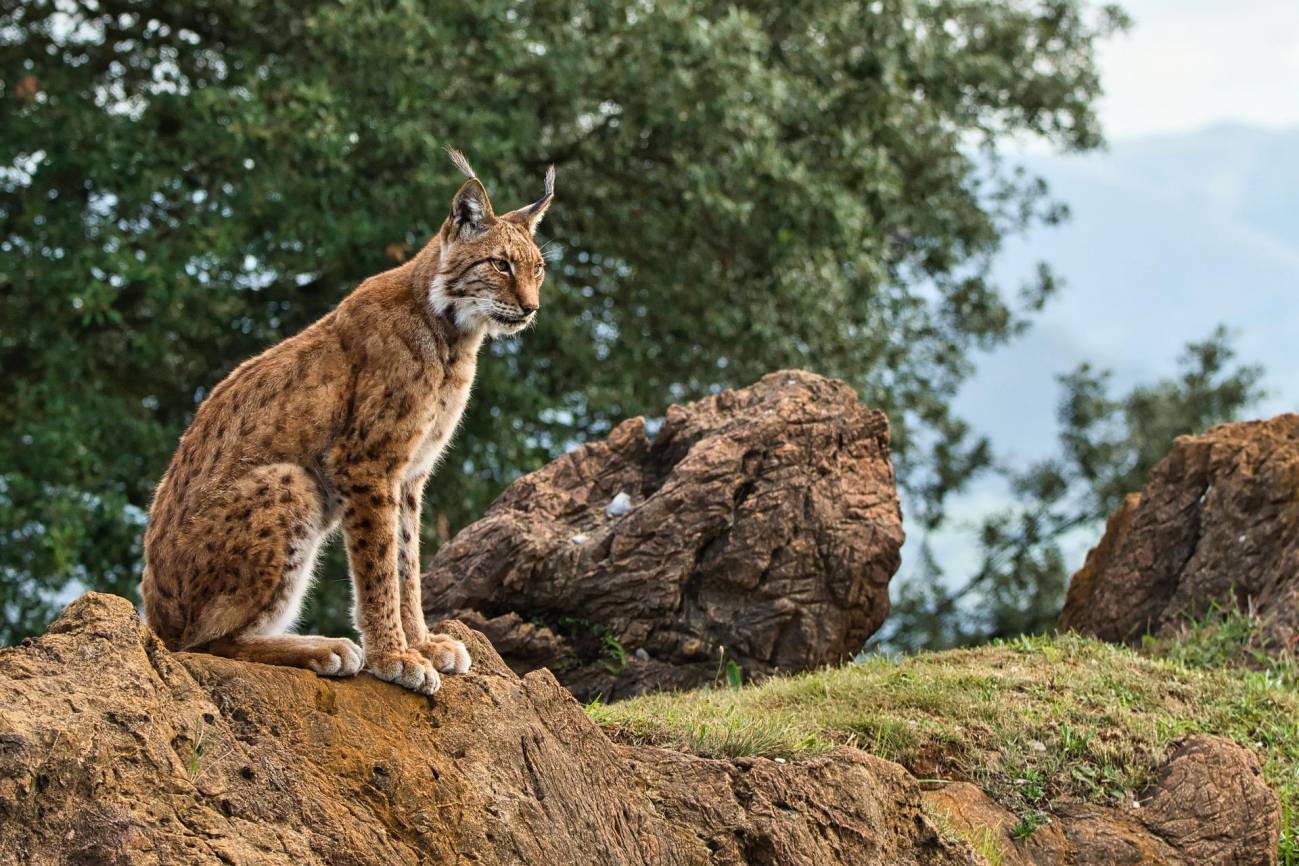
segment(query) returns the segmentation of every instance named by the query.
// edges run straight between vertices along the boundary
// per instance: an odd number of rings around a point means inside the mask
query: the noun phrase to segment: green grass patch
[[[1189,733],[1218,733],[1258,751],[1268,780],[1283,802],[1282,864],[1299,862],[1299,670],[1292,657],[1256,653],[1257,626],[1239,614],[1227,614],[1189,630],[1178,640],[1152,644],[1140,652],[1070,635],[1022,638],[983,647],[896,658],[883,657],[746,686],[647,696],[587,708],[592,718],[621,741],[676,748],[714,757],[762,756],[794,759],[849,745],[898,762],[921,776],[971,780],[1025,819],[1024,832],[1055,797],[1079,797],[1108,805],[1128,804],[1148,782],[1170,743]]]

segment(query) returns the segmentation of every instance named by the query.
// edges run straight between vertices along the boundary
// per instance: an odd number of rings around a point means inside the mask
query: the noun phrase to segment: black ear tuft
[[[547,171],[544,182],[544,194],[541,199],[529,205],[507,214],[505,218],[526,226],[531,233],[535,234],[538,226],[554,198],[555,180],[555,169],[552,164]]]
[[[476,173],[470,165],[462,152],[448,145],[445,148],[446,152],[453,163],[467,178],[477,178]]]

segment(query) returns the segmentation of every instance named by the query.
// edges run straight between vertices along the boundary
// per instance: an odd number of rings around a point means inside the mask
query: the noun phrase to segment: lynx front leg
[[[398,566],[399,485],[381,480],[361,481],[353,477],[347,486],[344,524],[350,568],[353,580],[356,625],[363,638],[367,669],[377,677],[424,694],[432,694],[440,688],[440,678],[433,662],[409,646],[402,626],[400,578]]]
[[[420,548],[421,504],[423,488],[428,476],[424,476],[404,483],[400,490],[399,543],[399,569],[401,576],[401,610],[403,627],[408,644],[427,658],[443,673],[465,673],[469,668],[472,661],[463,643],[445,635],[429,635],[422,608]]]
[[[206,652],[231,658],[270,664],[307,668],[323,676],[347,677],[358,673],[363,664],[363,653],[350,639],[283,634],[282,635],[242,636],[215,641],[205,647]]]

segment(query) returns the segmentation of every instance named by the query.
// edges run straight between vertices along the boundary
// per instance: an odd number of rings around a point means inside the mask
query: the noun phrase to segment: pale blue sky
[[[1294,0],[1129,0],[1119,3],[1135,18],[1131,32],[1104,45],[1100,54],[1106,92],[1100,111],[1110,137],[1115,140],[1158,134],[1189,132],[1226,121],[1271,129],[1299,127],[1299,3]]]

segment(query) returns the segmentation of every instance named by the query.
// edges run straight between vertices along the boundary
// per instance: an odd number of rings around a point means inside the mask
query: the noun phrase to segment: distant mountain
[[[1114,369],[1121,385],[1172,373],[1176,356],[1187,341],[1204,337],[1220,322],[1234,329],[1242,359],[1264,364],[1270,398],[1260,414],[1299,409],[1299,131],[1271,132],[1238,126],[1218,126],[1196,133],[1115,143],[1109,152],[1079,157],[1027,156],[1026,165],[1046,178],[1055,196],[1071,205],[1073,218],[1060,227],[1040,230],[1008,244],[997,271],[1010,286],[1022,280],[1038,259],[1048,261],[1065,280],[1065,287],[1022,341],[980,359],[978,374],[960,396],[958,408],[1001,447],[1020,457],[1038,456],[1053,450],[1058,389],[1053,377],[1086,360]]]

